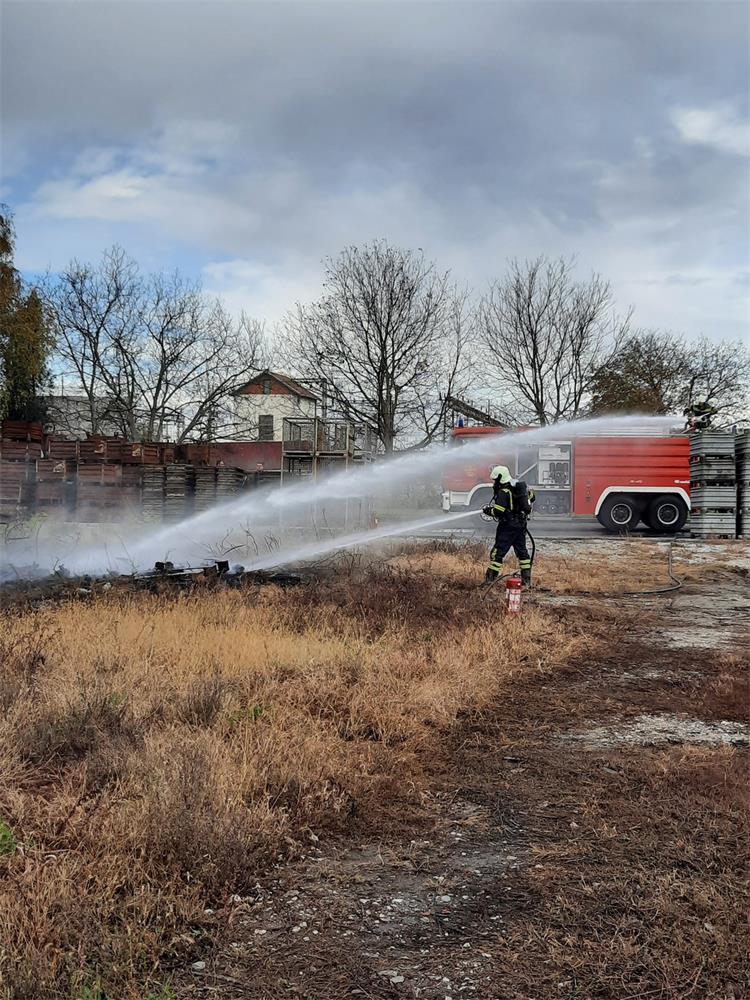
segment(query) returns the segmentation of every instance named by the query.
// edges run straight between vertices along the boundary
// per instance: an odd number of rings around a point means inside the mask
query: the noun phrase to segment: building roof
[[[267,378],[271,378],[285,387],[293,394],[299,397],[317,401],[320,398],[308,388],[287,375],[268,370],[264,370],[255,377],[251,379],[235,392],[242,395],[243,390],[249,386],[261,383]]]

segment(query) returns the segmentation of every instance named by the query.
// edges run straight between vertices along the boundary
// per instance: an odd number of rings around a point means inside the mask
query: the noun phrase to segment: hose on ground
[[[672,582],[670,586],[640,591],[622,591],[611,593],[605,593],[586,591],[578,591],[565,594],[566,597],[591,597],[607,599],[623,597],[638,597],[663,595],[675,592],[683,587],[683,581],[674,576],[673,567],[673,542],[669,542],[667,574]]]
[[[682,588],[683,582],[674,575],[673,570],[673,542],[670,542],[668,552],[667,574],[672,583],[670,586],[648,590],[640,591],[625,591],[613,594],[595,594],[586,596],[611,597],[630,596],[634,597],[662,595],[672,593]]]

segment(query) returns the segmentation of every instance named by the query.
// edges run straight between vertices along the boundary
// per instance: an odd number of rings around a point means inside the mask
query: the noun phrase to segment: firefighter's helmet
[[[507,466],[497,465],[491,471],[491,479],[493,482],[499,478],[499,479],[502,484],[511,482],[512,478],[509,470]]]

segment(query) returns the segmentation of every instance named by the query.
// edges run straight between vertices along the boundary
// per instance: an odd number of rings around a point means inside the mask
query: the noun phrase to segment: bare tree
[[[188,281],[179,274],[144,276],[123,251],[116,247],[106,253],[97,268],[75,262],[46,284],[45,298],[57,337],[58,371],[72,377],[87,401],[92,432],[114,423],[125,437],[150,440],[161,439],[170,425],[176,426],[176,440],[205,436],[222,405],[258,368],[262,337],[261,325],[243,315],[238,320],[229,315],[218,300],[208,300],[197,283]]]
[[[523,263],[513,259],[508,276],[492,284],[480,305],[479,338],[482,349],[487,381],[500,391],[506,409],[514,411],[518,421],[532,417],[542,425],[576,417],[583,412],[594,374],[614,355],[629,327],[631,312],[620,318],[614,312],[610,285],[597,274],[582,282],[574,279],[573,262],[562,259],[553,261],[540,257]]]
[[[324,295],[311,305],[298,305],[284,325],[283,356],[298,371],[327,380],[339,404],[352,418],[372,424],[386,452],[392,452],[400,438],[408,437],[413,448],[423,446],[435,436],[445,415],[446,397],[458,391],[465,374],[466,351],[472,320],[465,293],[459,293],[451,283],[448,272],[440,272],[421,255],[377,241],[362,247],[348,247],[336,258],[325,262]]]
[[[110,414],[112,382],[117,380],[117,360],[114,344],[129,335],[134,325],[139,306],[140,290],[136,265],[120,248],[115,247],[105,253],[98,268],[74,261],[54,280],[48,279],[43,287],[43,294],[57,342],[56,359],[58,372],[71,378],[86,402],[91,433],[98,433],[102,425],[110,423]]]
[[[750,397],[750,352],[746,344],[739,342],[715,342],[704,337],[686,346],[686,365],[688,374],[680,401],[686,408],[699,401],[705,401],[714,406],[725,419],[732,420],[747,419],[747,410]]]
[[[615,358],[596,372],[592,383],[591,413],[634,412],[665,414],[677,414],[698,401],[708,402],[729,420],[743,418],[750,391],[750,353],[741,343],[713,342],[705,338],[690,342],[665,331],[648,330],[637,332],[626,338]]]

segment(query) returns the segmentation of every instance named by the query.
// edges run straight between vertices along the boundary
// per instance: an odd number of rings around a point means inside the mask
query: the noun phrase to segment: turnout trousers
[[[502,561],[512,547],[518,560],[521,571],[525,574],[530,572],[531,566],[531,560],[526,541],[526,531],[525,526],[517,522],[508,521],[498,524],[494,545],[491,550],[488,573],[493,575],[500,574],[502,567]]]

